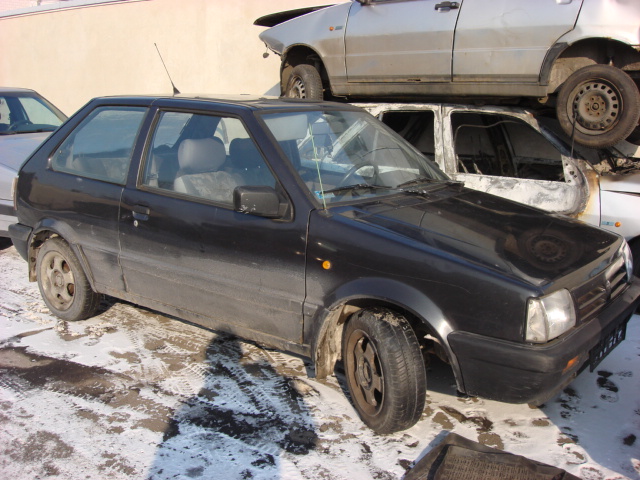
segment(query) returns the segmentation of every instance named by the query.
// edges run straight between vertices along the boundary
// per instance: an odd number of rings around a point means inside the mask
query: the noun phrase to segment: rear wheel
[[[386,434],[409,428],[418,421],[424,408],[426,396],[426,371],[419,344],[412,328],[405,318],[389,310],[383,309],[369,309],[354,313],[344,328],[342,343],[343,361],[349,390],[355,407],[364,423],[378,433]]]
[[[287,84],[284,94],[285,97],[294,98],[304,98],[316,100],[323,100],[323,91],[321,78],[319,73],[316,68],[311,65],[305,64],[300,64],[293,68],[292,72]]]
[[[85,319],[94,315],[99,305],[100,295],[93,290],[77,258],[67,243],[59,238],[50,238],[39,248],[36,263],[38,285],[42,296],[47,306],[54,315],[64,320],[73,321]]]
[[[567,135],[574,136],[576,142],[589,147],[598,148],[611,146],[628,137],[638,125],[640,114],[640,94],[633,80],[622,70],[606,65],[591,65],[578,70],[567,79],[560,90],[557,102],[557,116],[561,126]]]

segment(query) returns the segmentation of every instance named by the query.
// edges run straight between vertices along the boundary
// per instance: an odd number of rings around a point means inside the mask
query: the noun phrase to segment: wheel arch
[[[92,288],[95,288],[94,278],[88,262],[81,247],[75,240],[74,230],[65,223],[50,219],[42,219],[33,230],[28,246],[28,269],[29,281],[37,281],[36,262],[39,249],[49,238],[58,237],[67,243],[79,261],[84,272]]]
[[[640,52],[625,42],[608,38],[583,38],[570,43],[564,42],[556,43],[548,52],[542,66],[540,77],[540,83],[547,86],[547,93],[552,94],[556,93],[569,76],[581,68],[586,66],[598,64],[614,66],[624,71],[637,81],[640,75]]]
[[[319,73],[322,80],[323,88],[330,91],[330,84],[327,71],[319,53],[311,47],[307,45],[297,44],[288,48],[286,52],[282,55],[282,59],[280,69],[280,89],[281,95],[284,95],[286,87],[294,67],[301,64],[307,64],[315,67]]]
[[[633,263],[633,270],[635,275],[640,276],[640,235],[628,240],[628,243],[632,253]]]
[[[386,308],[404,316],[411,325],[424,352],[435,354],[451,366],[459,389],[464,392],[462,378],[456,357],[446,338],[453,328],[441,309],[429,298],[421,292],[412,287],[397,281],[384,279],[358,279],[343,286],[335,291],[324,308],[319,310],[313,322],[314,328],[311,341],[311,354],[316,376],[320,379],[332,374],[342,351],[342,331],[348,318],[359,310],[370,308]]]

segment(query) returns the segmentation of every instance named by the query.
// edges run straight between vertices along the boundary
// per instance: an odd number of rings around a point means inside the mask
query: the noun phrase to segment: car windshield
[[[54,131],[66,118],[66,116],[46,100],[35,93],[27,92],[0,92],[0,135],[10,135],[28,133]]]
[[[265,122],[309,190],[316,199],[325,205],[342,201],[389,194],[408,186],[414,187],[425,184],[438,183],[449,180],[433,162],[426,158],[393,132],[369,114],[364,112],[336,110],[269,114],[264,115]]]

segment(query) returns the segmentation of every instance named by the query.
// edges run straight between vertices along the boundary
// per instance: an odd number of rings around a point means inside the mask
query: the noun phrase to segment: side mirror
[[[269,218],[282,218],[280,200],[276,191],[272,187],[266,186],[241,186],[235,188],[233,194],[234,209],[236,212]]]
[[[357,0],[361,5],[366,6],[371,4],[371,0]]]

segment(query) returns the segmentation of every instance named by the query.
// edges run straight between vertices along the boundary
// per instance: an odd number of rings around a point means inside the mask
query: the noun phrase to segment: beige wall
[[[0,86],[23,87],[37,90],[69,115],[93,97],[102,95],[171,93],[171,86],[153,43],[158,45],[171,76],[178,89],[183,93],[258,94],[278,94],[279,57],[273,54],[264,60],[265,47],[257,36],[265,28],[252,25],[255,19],[265,14],[324,3],[311,0],[135,0],[124,2],[67,9],[27,15],[0,18]]]

